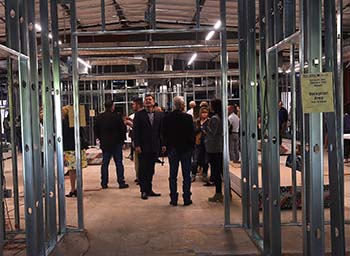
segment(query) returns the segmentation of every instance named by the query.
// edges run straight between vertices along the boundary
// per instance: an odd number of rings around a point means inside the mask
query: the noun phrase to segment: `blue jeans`
[[[124,168],[122,160],[123,160],[122,151],[122,144],[118,144],[114,150],[110,151],[102,150],[103,157],[101,169],[101,186],[106,186],[108,185],[109,175],[108,168],[110,160],[113,157],[116,167],[117,179],[117,183],[118,181],[119,185],[124,184],[125,184],[124,175]]]
[[[170,193],[171,201],[176,202],[178,197],[177,188],[177,178],[178,174],[179,162],[181,162],[181,166],[183,179],[183,198],[185,203],[190,201],[191,195],[191,161],[192,151],[183,152],[179,152],[173,148],[168,148],[168,155],[170,167],[170,174],[169,181]]]

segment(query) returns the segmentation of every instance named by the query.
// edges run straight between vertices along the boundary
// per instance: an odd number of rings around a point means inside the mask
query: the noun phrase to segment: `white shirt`
[[[191,115],[193,118],[193,108],[191,108],[191,109],[186,112],[186,113]]]
[[[229,115],[228,120],[231,127],[232,125],[232,129],[231,132],[233,133],[237,133],[239,132],[240,120],[238,116],[237,116],[234,112]]]

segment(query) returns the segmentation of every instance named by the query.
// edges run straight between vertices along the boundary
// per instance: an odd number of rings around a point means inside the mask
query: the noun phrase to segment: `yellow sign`
[[[334,112],[333,85],[333,76],[332,72],[327,72],[323,73],[307,74],[302,74],[301,81],[302,92],[302,96],[303,112],[306,113]]]

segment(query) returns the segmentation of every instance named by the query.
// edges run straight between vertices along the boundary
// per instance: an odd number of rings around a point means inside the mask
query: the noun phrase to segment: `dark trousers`
[[[209,161],[211,168],[211,172],[215,183],[216,189],[216,193],[222,193],[222,184],[223,164],[223,154],[221,153],[208,153]]]
[[[191,161],[192,151],[181,152],[171,147],[168,151],[168,155],[170,167],[170,174],[169,181],[170,193],[171,201],[176,202],[178,197],[177,188],[177,180],[179,164],[181,161],[181,165],[183,180],[183,199],[185,203],[190,201],[191,195]]]
[[[201,166],[203,169],[203,175],[207,177],[209,165],[208,164],[208,156],[204,144],[198,144],[200,145],[195,145],[195,149],[193,154],[192,171],[192,175],[195,176],[197,172],[198,166]]]
[[[140,190],[142,194],[144,192],[148,194],[153,191],[152,190],[152,182],[153,176],[155,172],[155,163],[159,155],[155,152],[143,152],[139,154],[139,176]]]
[[[109,175],[108,169],[110,160],[113,157],[116,166],[117,180],[118,184],[120,185],[125,183],[124,176],[124,168],[122,160],[122,144],[118,144],[114,150],[102,150],[103,156],[102,164],[101,169],[101,185],[104,186],[108,185]]]

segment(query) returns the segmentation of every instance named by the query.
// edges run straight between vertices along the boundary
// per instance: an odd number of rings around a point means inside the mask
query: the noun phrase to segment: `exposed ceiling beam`
[[[88,81],[95,80],[93,81],[106,80],[123,80],[146,79],[159,79],[180,78],[184,78],[189,77],[187,78],[204,77],[202,76],[211,77],[221,77],[221,70],[189,70],[187,71],[158,72],[144,73],[143,74],[134,72],[120,73],[101,74],[93,75],[84,75],[80,76],[80,81]],[[238,69],[232,70],[231,68],[228,72],[228,76],[233,76],[238,77],[239,73]]]

